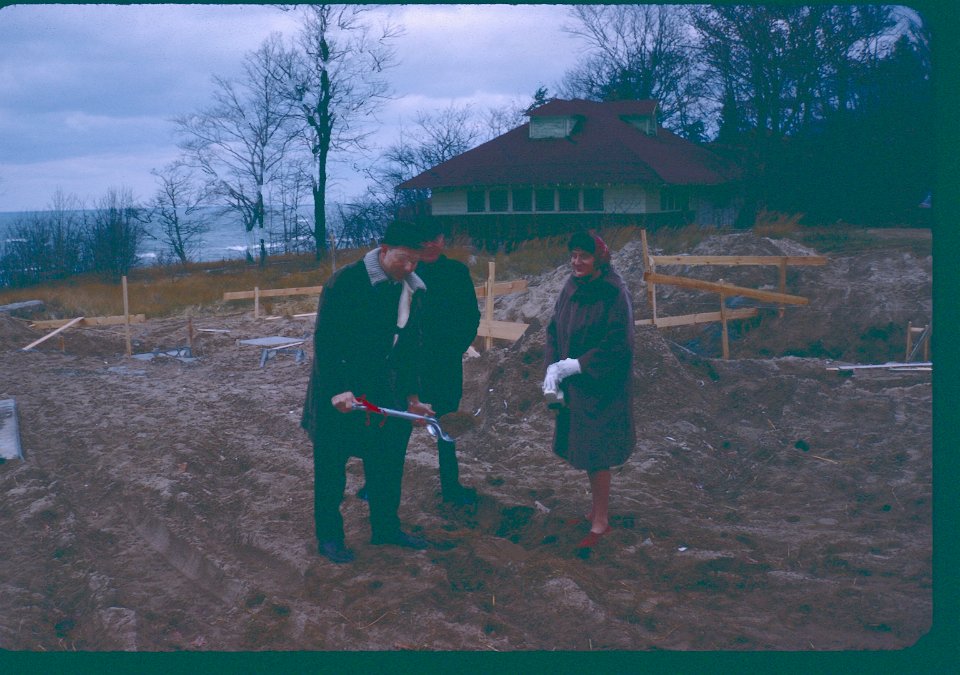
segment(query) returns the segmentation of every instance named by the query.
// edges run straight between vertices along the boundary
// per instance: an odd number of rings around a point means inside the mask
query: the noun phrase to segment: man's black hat
[[[417,250],[421,249],[424,241],[427,241],[424,236],[422,228],[413,222],[396,220],[390,223],[385,232],[382,243],[389,246],[400,246]]]

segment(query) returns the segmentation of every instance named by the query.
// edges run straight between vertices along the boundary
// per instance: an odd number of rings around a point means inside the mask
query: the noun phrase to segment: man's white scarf
[[[420,277],[413,272],[402,280],[402,289],[398,305],[397,324],[398,332],[394,337],[394,345],[397,341],[399,330],[403,329],[409,320],[410,308],[413,295],[416,290],[425,290],[426,286]],[[392,281],[382,268],[379,259],[379,249],[374,249],[365,255],[363,261],[372,285],[379,283]]]

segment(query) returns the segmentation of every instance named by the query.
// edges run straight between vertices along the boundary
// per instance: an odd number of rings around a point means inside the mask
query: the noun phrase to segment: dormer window
[[[530,139],[558,139],[569,138],[574,132],[581,116],[535,116],[530,118],[529,129],[529,135]]]
[[[625,115],[620,118],[628,124],[636,128],[648,136],[656,136],[656,122],[652,115]]]

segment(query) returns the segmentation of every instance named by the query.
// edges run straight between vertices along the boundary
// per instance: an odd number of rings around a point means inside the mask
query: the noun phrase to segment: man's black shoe
[[[475,489],[459,486],[442,492],[442,501],[462,506],[468,506],[477,503],[477,493]]]
[[[428,548],[428,542],[424,539],[415,535],[409,534],[402,531],[398,531],[394,534],[387,537],[373,537],[370,544],[377,545],[392,545],[420,550]]]
[[[339,564],[348,563],[354,560],[354,555],[352,551],[344,546],[342,542],[332,540],[320,542],[318,548],[318,553],[324,556],[333,562]]]
[[[355,493],[357,498],[364,501],[368,501],[368,497],[367,488],[365,484]]]

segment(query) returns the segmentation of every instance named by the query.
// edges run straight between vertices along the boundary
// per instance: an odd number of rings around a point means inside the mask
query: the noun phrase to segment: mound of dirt
[[[722,360],[710,326],[684,330],[638,327],[634,376],[638,441],[628,462],[614,471],[611,502],[613,530],[589,556],[574,547],[587,531],[588,482],[551,452],[553,418],[541,400],[543,332],[568,271],[561,267],[531,279],[528,292],[497,298],[496,318],[531,323],[524,337],[464,361],[465,393],[456,427],[463,482],[479,489],[479,503],[461,508],[440,502],[435,443],[425,431],[415,431],[408,451],[400,518],[432,544],[425,552],[370,545],[366,503],[352,496],[363,481],[362,465],[351,459],[343,514],[355,562],[339,567],[316,555],[313,541],[311,449],[298,423],[312,355],[278,354],[260,368],[261,349],[239,343],[248,337],[309,337],[309,319],[254,320],[251,313],[194,317],[194,360],[158,354],[150,360],[124,359],[123,328],[67,330],[64,343],[25,353],[19,349],[41,335],[25,322],[0,316],[0,399],[16,398],[25,458],[0,465],[0,580],[0,649],[23,651],[394,650],[898,650],[913,644],[930,629],[932,617],[932,394],[930,372],[875,369],[837,372],[827,357],[861,361],[877,353],[902,359],[903,336],[885,328],[930,320],[930,259],[888,248],[832,258],[826,267],[790,268],[786,287],[812,301],[779,317],[774,306],[731,336],[733,359]],[[707,240],[692,254],[815,255],[795,242],[732,233]],[[162,351],[187,343],[187,319],[171,318],[131,326],[136,352]],[[648,314],[639,241],[630,241],[613,258],[631,289],[638,319]],[[774,289],[775,269],[670,269],[669,273]],[[658,287],[659,316],[702,311],[700,294]]]

